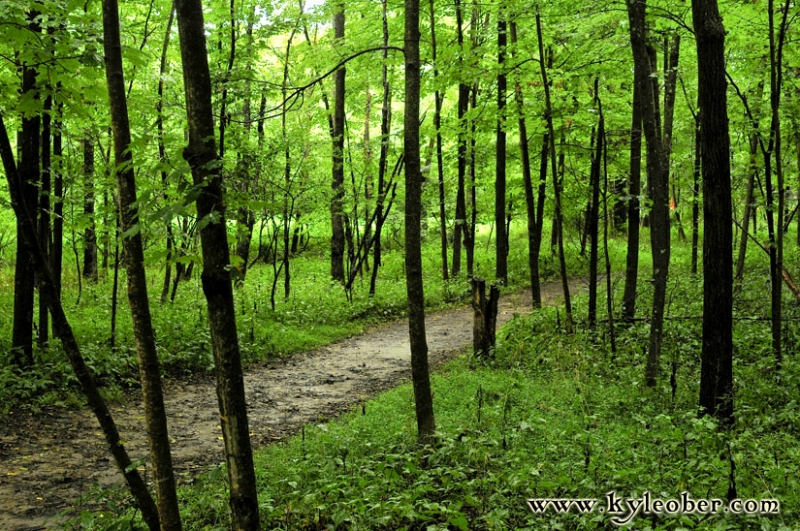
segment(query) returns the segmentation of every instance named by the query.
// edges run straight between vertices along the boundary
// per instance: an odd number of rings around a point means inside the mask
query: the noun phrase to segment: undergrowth
[[[778,374],[767,342],[768,326],[756,301],[762,286],[757,282],[743,285],[737,296],[735,350],[736,423],[725,430],[711,418],[697,416],[701,322],[698,318],[701,283],[690,276],[675,275],[670,285],[670,302],[659,387],[650,390],[643,385],[644,350],[649,330],[645,321],[617,326],[617,352],[611,352],[607,322],[590,331],[583,322],[574,336],[562,333],[563,313],[551,307],[512,320],[499,334],[494,359],[487,364],[463,355],[432,377],[437,425],[437,443],[423,447],[417,446],[412,389],[408,384],[382,394],[334,423],[307,426],[299,436],[256,452],[262,528],[280,530],[608,530],[620,528],[597,508],[589,514],[547,512],[535,515],[525,503],[528,498],[599,499],[599,508],[612,490],[621,498],[639,498],[649,491],[651,498],[678,499],[684,492],[693,499],[774,499],[780,501],[779,515],[701,514],[638,514],[626,528],[638,530],[796,530],[800,514],[800,410],[796,399],[800,386],[800,362],[788,355]],[[185,530],[220,530],[230,528],[224,468],[219,468],[181,489]],[[133,528],[131,509],[121,516],[99,513],[90,514],[92,528]],[[796,341],[794,307],[788,316],[790,341]],[[575,317],[585,316],[585,296],[576,298]],[[642,313],[648,312],[647,289],[638,301]]]

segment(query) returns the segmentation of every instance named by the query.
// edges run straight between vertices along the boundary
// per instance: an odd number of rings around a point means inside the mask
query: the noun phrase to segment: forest
[[[416,0],[227,0],[0,0],[0,308],[0,529],[33,530],[568,530],[800,530],[800,365],[795,357],[800,338],[800,65],[796,46],[800,5],[790,0],[566,0],[555,2]]]

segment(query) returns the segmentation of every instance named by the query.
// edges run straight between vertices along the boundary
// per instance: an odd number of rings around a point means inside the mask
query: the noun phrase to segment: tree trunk
[[[557,243],[561,277],[565,306],[565,327],[568,333],[572,333],[574,329],[571,300],[570,296],[563,239],[563,221],[560,190],[555,145],[555,135],[553,123],[553,112],[546,67],[545,66],[543,40],[540,15],[537,10],[536,17],[536,25],[538,45],[540,71],[545,94],[545,114],[550,142],[550,147],[549,151],[553,177],[555,206],[555,217],[556,227],[552,230],[557,231]]]
[[[159,157],[161,169],[162,196],[166,204],[169,200],[167,192],[168,184],[168,174],[166,170],[167,158],[164,137],[164,124],[163,105],[164,79],[167,67],[167,53],[174,20],[175,11],[174,2],[171,8],[161,52],[159,71],[159,80],[157,90],[157,99],[156,106],[157,116],[156,120]],[[166,302],[169,292],[173,256],[175,245],[175,240],[173,232],[173,221],[171,216],[165,224],[167,238],[166,245],[165,273],[160,300],[162,304]]]
[[[782,326],[781,281],[781,272],[783,268],[783,231],[784,185],[780,120],[779,112],[782,80],[782,55],[789,9],[789,1],[782,7],[782,16],[777,43],[775,38],[774,7],[774,0],[768,1],[770,62],[770,96],[771,118],[769,148],[765,151],[765,185],[767,197],[766,206],[768,224],[771,288],[772,348],[777,367],[781,366],[783,353],[781,331]],[[777,191],[773,185],[771,164],[773,152],[777,186]],[[774,212],[777,212],[777,221],[773,220]],[[777,195],[777,206],[773,203]]]
[[[83,278],[95,283],[98,281],[98,263],[97,242],[94,217],[95,211],[94,172],[94,144],[88,131],[83,140],[83,165],[84,187],[84,214],[87,218],[88,224],[84,230],[83,241],[84,245],[83,254]]]
[[[462,241],[466,227],[466,215],[465,182],[467,163],[467,124],[465,118],[469,105],[469,86],[463,79],[459,81],[458,94],[458,108],[457,171],[457,183],[452,263],[452,276],[456,277],[460,274],[461,266]],[[465,53],[463,23],[463,12],[461,0],[455,0],[457,27],[457,40],[460,52],[458,60],[459,69],[463,71],[464,66],[463,53]]]
[[[207,301],[212,342],[217,378],[217,389],[226,459],[233,527],[238,530],[258,530],[260,526],[256,485],[249,431],[241,362],[236,325],[232,285],[229,271],[230,257],[228,248],[221,174],[215,145],[210,73],[208,67],[202,6],[200,0],[176,0],[177,15],[183,65],[189,135],[189,144],[184,151],[184,156],[191,168],[194,183],[201,191],[196,200],[199,220],[211,221],[200,228],[203,262],[202,285]]]
[[[589,213],[589,221],[587,225],[590,249],[589,268],[589,283],[588,320],[590,328],[594,328],[597,316],[597,289],[598,267],[599,237],[599,208],[600,192],[601,166],[604,144],[603,146],[605,132],[604,127],[604,119],[599,92],[599,85],[598,78],[595,78],[595,100],[599,113],[599,120],[595,142],[595,150],[591,162],[590,183],[591,193]]]
[[[63,150],[62,127],[60,120],[62,105],[59,101],[58,106],[58,112],[59,120],[54,127],[53,150],[53,154],[58,163],[54,172],[54,183],[53,189],[54,193],[53,210],[53,244],[51,254],[51,268],[55,291],[59,300],[61,297],[61,282],[63,259],[63,202],[64,198],[62,164],[61,159]]]
[[[51,174],[51,122],[53,97],[49,94],[45,100],[42,118],[41,153],[41,162],[40,185],[38,207],[38,235],[41,248],[46,257],[49,257],[51,249],[51,222],[50,218]],[[46,347],[49,339],[49,324],[47,303],[40,291],[38,314],[38,339],[37,343],[40,348]]]
[[[465,228],[464,239],[464,245],[466,253],[467,269],[467,274],[470,278],[474,273],[474,254],[476,234],[477,213],[476,186],[476,139],[477,127],[476,120],[472,119],[469,124],[470,128],[469,139],[469,151],[470,209],[470,218]],[[472,87],[471,92],[470,105],[471,109],[477,108],[477,96],[479,83],[475,82]]]
[[[424,297],[421,246],[421,173],[419,140],[420,66],[419,0],[405,0],[405,86],[404,141],[406,190],[405,211],[405,264],[407,293],[409,308],[409,333],[411,352],[411,364],[419,444],[432,444],[435,430],[435,423],[428,363],[428,351],[425,328]]]
[[[484,279],[473,277],[472,282],[473,331],[473,354],[477,357],[483,359],[494,358],[494,349],[496,342],[496,324],[499,296],[499,288],[495,285],[491,285],[489,297],[486,297],[486,283]]]
[[[23,226],[18,218],[14,286],[14,313],[12,335],[13,362],[20,367],[33,365],[33,323],[35,278],[29,249],[24,245]],[[34,213],[37,203],[37,189],[39,178],[39,152],[40,118],[39,114],[22,117],[22,130],[19,143],[21,155],[19,169],[19,176],[22,180],[21,206],[29,212]],[[24,96],[37,90],[36,86],[37,70],[26,65],[22,70],[21,94]],[[35,34],[41,30],[36,20],[38,13],[32,11],[29,15],[29,29]]]
[[[640,224],[639,197],[641,193],[642,125],[642,91],[639,83],[634,80],[632,103],[632,118],[630,147],[630,174],[628,188],[628,194],[629,198],[627,206],[628,229],[625,284],[622,305],[622,319],[631,323],[635,316],[639,261]]]
[[[434,0],[429,0],[430,14],[431,44],[433,68],[434,98],[434,126],[436,134],[436,153],[438,184],[440,235],[442,267],[442,277],[445,281],[449,279],[447,225],[445,203],[444,171],[442,145],[441,122],[441,113],[443,96],[438,87],[438,73],[436,39],[436,15],[434,7]]]
[[[384,49],[382,55],[382,78],[383,94],[381,112],[381,137],[377,186],[375,239],[373,259],[373,268],[370,283],[369,293],[372,298],[375,294],[378,270],[382,263],[382,230],[384,219],[384,201],[386,194],[386,176],[388,169],[388,155],[390,144],[389,134],[391,127],[391,88],[389,83],[388,56],[388,49]],[[382,16],[383,42],[384,48],[388,46],[389,41],[387,7],[387,0],[382,0]]]
[[[727,109],[725,64],[724,27],[715,0],[692,0],[692,7],[695,33],[697,41],[699,96],[703,185],[704,240],[703,244],[704,290],[703,333],[700,394],[701,413],[713,415],[726,422],[733,421],[733,346],[732,341],[733,275],[731,258],[733,249],[730,168],[730,146]]]
[[[547,150],[549,138],[545,133],[542,155],[538,189],[538,207],[534,196],[528,138],[527,127],[524,111],[525,107],[522,91],[522,83],[519,76],[515,82],[515,99],[517,105],[522,172],[526,203],[528,243],[528,257],[533,308],[541,308],[541,293],[539,269],[539,259],[541,244],[542,227],[546,172]],[[510,25],[511,41],[512,47],[516,50],[517,42],[517,23],[511,20]]]
[[[750,136],[750,146],[748,170],[748,178],[745,197],[745,204],[742,219],[740,244],[737,259],[734,278],[737,282],[741,282],[743,278],[748,238],[748,228],[749,220],[752,215],[754,196],[754,185],[757,172],[757,164],[756,157],[758,150],[758,140],[754,131]]]
[[[498,40],[498,58],[499,72],[497,78],[497,111],[496,134],[495,201],[496,251],[496,277],[503,285],[508,283],[508,267],[507,263],[508,251],[508,235],[506,231],[506,133],[504,128],[507,84],[507,77],[504,70],[507,44],[507,23],[505,17],[504,9],[501,4],[498,8],[497,34]]]
[[[147,434],[149,440],[151,464],[156,488],[158,509],[162,530],[178,531],[182,528],[172,465],[166,415],[163,399],[160,370],[150,312],[144,264],[143,247],[137,201],[137,195],[131,150],[131,138],[124,82],[119,20],[117,0],[103,0],[104,47],[111,122],[114,144],[114,166],[118,192],[119,208],[128,282],[128,298],[131,311],[139,364]]]
[[[692,191],[693,195],[692,214],[692,245],[691,274],[697,274],[699,239],[699,223],[700,193],[701,162],[702,156],[701,148],[700,113],[698,108],[698,114],[694,117],[695,121],[695,148],[693,164],[693,178]],[[745,220],[745,230],[747,225],[747,220]]]
[[[332,124],[333,158],[331,212],[332,235],[331,240],[331,276],[335,281],[344,282],[345,277],[344,264],[345,235],[343,205],[344,193],[344,155],[345,111],[345,84],[346,70],[343,65],[335,74],[334,103],[334,110]],[[345,32],[345,6],[341,0],[336,3],[333,23],[334,27],[334,37],[338,45],[343,44]]]
[[[655,386],[659,370],[660,355],[663,336],[663,321],[670,252],[669,241],[669,204],[668,183],[663,146],[659,124],[658,103],[656,92],[651,76],[651,63],[646,44],[646,29],[645,24],[646,0],[628,0],[628,12],[630,24],[631,44],[633,54],[635,79],[642,93],[642,122],[647,148],[647,163],[648,181],[653,203],[650,215],[651,248],[653,263],[653,276],[654,292],[645,379],[648,386]]]

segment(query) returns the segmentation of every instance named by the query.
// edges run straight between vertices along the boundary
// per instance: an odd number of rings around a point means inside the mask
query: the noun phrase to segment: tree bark
[[[499,296],[499,288],[495,285],[491,285],[488,299],[486,295],[486,283],[484,279],[473,277],[472,282],[473,331],[473,354],[477,357],[483,359],[489,359],[494,357],[494,348],[496,344],[496,324]]]
[[[174,2],[171,8],[161,52],[159,71],[159,80],[157,90],[157,99],[156,106],[157,116],[156,120],[159,157],[161,168],[161,183],[163,188],[162,196],[166,204],[169,200],[167,192],[168,184],[168,174],[166,170],[167,158],[164,136],[164,116],[163,111],[164,95],[164,81],[167,65],[167,53],[174,20],[175,11]],[[166,252],[164,280],[160,300],[162,304],[166,302],[169,292],[175,241],[173,230],[173,221],[171,217],[165,222],[166,238]]]
[[[691,274],[697,274],[699,242],[699,221],[700,197],[700,182],[702,162],[700,119],[699,113],[695,118],[695,148],[693,164],[693,178],[692,191],[693,195],[692,214],[692,246],[691,269]],[[747,221],[745,218],[745,229],[747,225]]]
[[[639,199],[641,192],[642,124],[642,91],[639,84],[635,78],[633,89],[631,137],[630,142],[630,172],[628,188],[628,202],[627,207],[628,229],[625,284],[622,305],[622,319],[630,323],[635,316],[639,261],[640,222]]]
[[[590,249],[589,268],[589,286],[588,319],[590,329],[595,327],[597,315],[597,289],[598,267],[599,237],[599,212],[601,165],[603,152],[604,132],[604,120],[599,93],[599,85],[597,77],[595,83],[595,100],[599,115],[599,119],[595,141],[595,151],[591,158],[590,185],[591,192],[589,213],[588,211],[589,222],[587,225]]]
[[[540,15],[537,10],[536,17],[536,25],[538,45],[540,71],[545,94],[545,115],[550,141],[549,152],[553,178],[555,206],[555,226],[553,230],[557,232],[557,244],[561,278],[565,304],[565,327],[568,333],[572,333],[574,329],[572,310],[563,240],[563,223],[560,188],[559,183],[555,144],[555,135],[553,123],[553,112],[548,79],[545,63],[541,19]]]
[[[646,44],[646,28],[645,24],[646,0],[628,0],[628,9],[635,78],[642,93],[642,122],[647,148],[647,163],[648,181],[653,202],[650,216],[651,249],[653,260],[653,277],[654,291],[645,379],[648,386],[656,386],[663,335],[663,321],[670,252],[669,241],[669,204],[668,183],[663,146],[659,124],[658,102],[655,88],[651,76],[651,64]]]
[[[732,341],[733,271],[732,262],[733,240],[731,226],[730,142],[729,138],[726,91],[724,29],[716,0],[692,0],[692,8],[695,34],[697,43],[699,106],[701,110],[701,142],[703,185],[704,240],[703,245],[704,291],[703,334],[700,394],[701,413],[714,415],[725,422],[733,421],[733,346]]]
[[[507,263],[508,251],[508,235],[506,231],[506,151],[505,112],[506,101],[507,79],[505,71],[505,60],[507,44],[507,23],[505,19],[504,9],[502,5],[498,7],[497,35],[498,41],[498,63],[499,69],[497,77],[497,111],[496,136],[495,187],[496,264],[496,278],[503,284],[508,283],[508,267]]]
[[[452,276],[457,277],[461,271],[462,240],[466,227],[466,204],[465,183],[467,163],[467,124],[465,118],[469,105],[469,84],[461,78],[458,88],[458,102],[457,106],[458,120],[457,161],[457,183],[452,264]],[[460,53],[458,60],[459,69],[463,72],[464,64],[463,56],[465,52],[464,41],[462,0],[455,0],[457,32],[457,40]]]
[[[432,443],[435,430],[435,423],[428,362],[428,351],[425,328],[424,297],[421,249],[421,187],[422,181],[419,144],[420,62],[419,0],[405,0],[405,86],[404,141],[406,191],[405,210],[405,260],[407,295],[409,307],[409,333],[411,352],[412,381],[414,390],[419,444]]]
[[[51,93],[45,99],[42,117],[41,152],[41,163],[40,184],[38,206],[38,234],[40,246],[47,258],[51,251],[51,210],[50,206],[51,186],[51,146],[51,126],[53,97]],[[49,324],[47,303],[40,291],[38,314],[38,334],[37,343],[40,348],[45,348],[49,340]]]
[[[17,234],[14,286],[14,313],[12,335],[13,362],[20,367],[33,365],[33,323],[35,279],[30,251],[24,244],[23,228],[18,218],[16,230]],[[34,210],[37,203],[37,189],[39,178],[39,140],[41,119],[38,114],[22,117],[22,132],[19,140],[20,154],[19,175],[22,180],[21,201],[24,208]],[[36,79],[38,74],[35,68],[24,66],[22,70],[21,94],[25,95],[36,91]],[[32,11],[29,15],[29,29],[35,34],[41,30],[37,21],[38,13]]]
[[[547,149],[549,142],[549,137],[547,132],[544,136],[542,155],[538,186],[538,198],[534,197],[527,127],[524,110],[525,108],[521,80],[519,76],[515,82],[515,98],[517,106],[522,172],[526,203],[528,243],[528,257],[533,308],[541,308],[541,292],[539,268],[539,261],[543,223],[543,211],[545,196]],[[517,42],[517,27],[516,22],[510,21],[511,44],[516,50]]]
[[[94,171],[94,144],[88,131],[83,140],[83,165],[84,187],[84,214],[87,218],[88,224],[84,230],[83,239],[84,246],[83,253],[83,278],[95,283],[98,281],[98,264],[97,241],[94,216],[95,212]]]
[[[50,256],[51,260],[50,266],[55,289],[57,296],[61,298],[61,282],[63,259],[63,202],[64,198],[62,165],[61,160],[63,149],[62,124],[60,120],[62,107],[61,101],[57,105],[59,119],[54,126],[53,154],[58,163],[53,174],[54,178],[53,187],[54,196],[53,207],[53,244]]]
[[[111,122],[114,144],[114,164],[128,283],[128,296],[139,363],[146,427],[150,448],[151,465],[155,482],[161,527],[163,531],[181,531],[181,523],[171,456],[166,413],[163,400],[160,370],[150,312],[144,263],[143,247],[137,202],[137,195],[131,148],[131,137],[125,91],[120,36],[118,0],[103,0],[104,47]]]
[[[754,200],[754,187],[757,170],[757,164],[756,157],[758,150],[758,140],[754,131],[750,136],[750,144],[748,171],[748,177],[745,196],[745,204],[742,219],[740,244],[736,264],[734,278],[737,282],[741,282],[743,278],[748,238],[748,233],[747,231],[749,220],[752,214],[752,208]]]
[[[331,276],[335,281],[344,282],[345,277],[344,266],[345,235],[343,206],[344,192],[344,155],[345,111],[345,84],[346,70],[343,65],[335,74],[334,103],[334,110],[332,122],[332,139],[333,143],[331,216],[332,231],[331,244]],[[336,5],[333,19],[334,31],[334,36],[338,45],[343,44],[345,32],[345,7],[343,1],[339,0]]]
[[[233,528],[239,530],[256,530],[260,528],[257,494],[248,423],[240,353],[236,325],[232,286],[229,270],[230,264],[222,186],[222,179],[215,143],[210,74],[208,65],[202,5],[200,0],[175,0],[183,65],[189,135],[189,144],[184,151],[184,156],[191,168],[194,184],[201,190],[196,200],[199,219],[202,223],[200,231],[203,261],[202,286],[207,300],[212,343],[217,379],[217,390],[227,467]]]
[[[374,236],[375,240],[373,252],[373,267],[370,282],[369,293],[371,297],[375,295],[378,270],[382,263],[382,231],[384,219],[384,202],[387,190],[386,183],[386,176],[388,169],[388,156],[390,144],[389,134],[391,127],[391,88],[389,83],[388,54],[387,48],[389,41],[387,6],[387,0],[382,0],[382,21],[384,49],[382,53],[382,86],[383,90],[380,127],[381,135],[376,205],[376,223]]]
[[[440,233],[442,268],[442,277],[445,281],[449,279],[447,225],[445,203],[444,169],[442,148],[441,115],[443,96],[438,87],[438,73],[436,39],[436,15],[434,7],[434,0],[429,0],[430,14],[431,44],[433,68],[433,82],[435,87],[434,96],[434,126],[436,134],[436,154],[438,183],[439,209]]]

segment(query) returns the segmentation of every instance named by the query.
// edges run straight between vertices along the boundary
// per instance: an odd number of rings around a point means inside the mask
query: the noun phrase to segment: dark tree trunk
[[[161,165],[161,183],[163,188],[162,195],[165,203],[169,201],[168,192],[168,174],[166,170],[167,158],[164,137],[164,124],[163,105],[164,79],[167,67],[167,53],[174,20],[175,11],[174,4],[171,8],[161,52],[156,106],[157,116],[156,120],[159,161]],[[165,222],[166,236],[166,250],[165,273],[160,300],[162,304],[166,302],[169,292],[173,256],[175,245],[172,217]]]
[[[217,378],[217,391],[227,466],[233,527],[239,530],[256,530],[260,528],[257,494],[250,439],[241,361],[236,326],[232,284],[228,267],[230,262],[222,187],[222,180],[214,138],[213,110],[211,100],[211,80],[208,64],[202,6],[200,0],[176,0],[176,6],[183,65],[189,135],[189,144],[184,151],[184,156],[191,167],[194,183],[202,190],[196,200],[199,220],[214,220],[200,228],[203,262],[202,285],[207,301],[212,342]]]
[[[45,256],[49,257],[51,250],[51,222],[50,218],[51,174],[51,122],[53,97],[49,94],[45,101],[42,119],[41,154],[41,171],[38,207],[38,234],[40,246]],[[47,302],[40,291],[38,314],[38,347],[43,348],[47,345],[49,338],[49,323]]]
[[[781,331],[782,325],[782,309],[781,298],[783,259],[783,230],[784,186],[780,118],[779,114],[782,79],[782,54],[789,8],[789,0],[782,8],[782,21],[779,27],[779,35],[776,43],[774,13],[774,0],[770,0],[768,4],[770,64],[770,104],[771,112],[770,137],[768,148],[764,150],[765,166],[766,209],[768,225],[771,290],[771,318],[772,348],[777,367],[781,366],[783,354]],[[777,186],[773,186],[772,171],[772,157],[773,153]],[[774,204],[776,196],[778,204]],[[777,220],[773,219],[777,213]]]
[[[641,191],[642,125],[642,91],[639,84],[635,79],[633,89],[631,138],[630,143],[630,174],[628,188],[628,200],[627,209],[628,229],[625,284],[622,305],[622,319],[631,323],[635,316],[639,261],[640,222],[639,203],[639,198]]]
[[[557,232],[557,244],[562,286],[565,304],[565,327],[568,333],[572,333],[574,329],[571,300],[566,265],[563,237],[563,221],[560,190],[556,157],[555,142],[555,134],[553,124],[553,112],[548,79],[544,58],[543,40],[540,14],[536,12],[536,23],[539,57],[540,71],[545,94],[545,114],[550,142],[549,154],[552,166],[555,206],[555,225],[553,230]]]
[[[538,203],[534,196],[527,127],[524,111],[525,108],[521,81],[518,77],[515,83],[515,98],[517,106],[522,170],[523,181],[526,203],[528,243],[528,257],[533,308],[541,308],[541,293],[539,269],[539,259],[541,242],[546,173],[547,149],[550,138],[545,133],[538,187]],[[517,42],[517,23],[511,20],[510,25],[511,41],[512,47],[516,48]]]
[[[497,78],[497,114],[496,135],[495,200],[496,252],[496,278],[503,284],[507,284],[508,270],[507,262],[508,252],[508,235],[506,231],[506,133],[504,128],[507,84],[507,77],[504,70],[507,44],[507,24],[502,6],[499,6],[497,27],[498,45],[498,58],[499,72]]]
[[[369,291],[370,297],[375,295],[378,270],[382,263],[382,243],[381,238],[384,219],[384,202],[386,194],[386,176],[388,169],[388,157],[390,142],[389,136],[391,125],[391,88],[389,83],[388,56],[388,49],[383,50],[382,75],[383,95],[381,111],[381,138],[379,160],[376,208],[376,223],[374,236],[373,265]],[[382,9],[383,45],[387,48],[389,41],[387,7],[387,0],[382,0]]]
[[[345,235],[343,205],[344,193],[344,150],[345,116],[345,84],[346,70],[343,65],[335,74],[334,102],[334,110],[332,123],[333,156],[331,212],[332,235],[331,240],[331,276],[335,281],[344,282],[345,277],[344,264]],[[344,3],[340,0],[336,5],[333,22],[334,28],[334,34],[337,44],[343,44],[345,32],[345,20]]]
[[[476,122],[473,118],[469,125],[470,129],[469,138],[469,150],[470,212],[470,218],[465,228],[464,237],[464,245],[466,253],[467,269],[467,276],[472,277],[474,273],[474,254],[477,217],[476,182],[476,138],[477,126]],[[471,109],[477,108],[477,96],[479,84],[475,82],[472,87],[471,92],[470,105]]]
[[[732,324],[733,291],[731,209],[730,156],[726,90],[724,28],[715,0],[692,0],[692,7],[695,33],[697,42],[699,106],[700,110],[703,189],[704,239],[703,245],[704,291],[703,336],[700,395],[701,413],[714,415],[727,423],[733,421]]]
[[[282,86],[283,102],[281,116],[281,133],[283,142],[284,160],[284,178],[282,224],[283,242],[282,269],[284,276],[284,299],[288,301],[290,294],[291,281],[290,262],[290,239],[291,221],[293,216],[294,200],[292,193],[291,170],[291,153],[286,120],[288,109],[287,105],[288,101],[287,95],[289,79],[290,55],[293,38],[297,29],[292,29],[286,45]]]
[[[477,358],[488,359],[494,357],[494,350],[496,343],[496,323],[500,291],[496,285],[491,285],[488,299],[486,295],[486,283],[484,279],[473,277],[472,282],[473,331],[473,353]]]
[[[608,234],[609,224],[614,223],[609,217],[608,201],[609,197],[608,176],[608,144],[605,133],[604,126],[601,134],[603,147],[603,217],[604,221],[603,226],[603,240],[606,282],[606,305],[610,345],[612,356],[612,363],[617,351],[616,342],[616,333],[614,317],[614,312],[611,263],[609,252],[608,239]]]
[[[739,250],[736,265],[734,278],[737,282],[741,282],[743,278],[748,238],[748,228],[749,220],[752,216],[754,197],[754,185],[757,172],[757,162],[756,157],[758,150],[758,141],[755,133],[751,133],[750,138],[750,146],[748,172],[748,178],[745,197],[745,203],[741,226],[741,234]]]
[[[674,120],[674,112],[676,93],[680,46],[680,35],[676,32],[669,43],[665,37],[664,47],[665,51],[664,78],[664,106],[663,133],[662,137],[663,141],[664,170],[668,176],[670,165],[670,158],[672,150],[672,143]]]
[[[63,347],[89,405],[96,417],[103,432],[106,442],[118,468],[123,475],[150,531],[159,531],[159,517],[157,508],[150,494],[147,486],[129,457],[112,416],[92,377],[91,372],[82,356],[74,335],[66,317],[48,267],[47,259],[38,245],[33,210],[27,205],[24,197],[26,184],[22,175],[18,172],[2,114],[0,114],[0,156],[3,162],[12,204],[20,228],[22,242],[31,258],[31,263],[38,274],[39,288],[48,303],[55,335],[61,339]]]
[[[422,444],[432,443],[435,430],[435,423],[428,362],[428,351],[425,328],[424,298],[421,247],[421,173],[419,139],[420,76],[420,61],[419,0],[405,0],[405,82],[404,141],[406,191],[405,210],[405,262],[407,293],[409,308],[409,332],[411,352],[412,381],[414,390],[416,415],[418,431],[418,441]]]
[[[33,323],[35,278],[29,249],[24,245],[24,239],[22,223],[18,218],[16,228],[17,236],[14,286],[14,313],[12,335],[12,346],[14,363],[19,367],[33,365]],[[22,180],[21,185],[21,207],[31,213],[35,212],[37,201],[37,189],[39,178],[39,153],[40,115],[22,117],[22,130],[19,140],[20,156],[19,176]],[[21,92],[23,96],[36,91],[37,70],[26,65],[22,70],[22,79]],[[36,20],[38,13],[31,11],[29,29],[35,34],[41,30]]]
[[[136,186],[131,149],[131,138],[124,81],[118,7],[117,0],[103,0],[104,47],[111,122],[114,144],[114,164],[118,195],[121,229],[126,236],[123,241],[128,282],[128,296],[139,363],[146,427],[150,448],[151,467],[155,481],[158,509],[162,530],[178,531],[182,528],[172,465],[166,415],[163,399],[160,370],[150,312],[144,264],[143,246],[138,211]]]
[[[604,120],[599,93],[599,81],[595,77],[595,99],[596,105],[599,110],[599,120],[595,142],[595,150],[591,161],[590,184],[591,194],[587,230],[588,231],[590,256],[589,261],[589,282],[588,321],[591,328],[595,327],[597,315],[597,289],[598,267],[599,237],[599,213],[601,166],[603,151],[603,145],[605,132],[604,127]]]
[[[693,186],[692,191],[693,195],[692,216],[692,246],[691,273],[696,275],[698,267],[699,229],[700,189],[701,167],[702,152],[701,150],[700,112],[698,108],[698,114],[694,117],[695,121],[695,148],[693,164]],[[748,222],[745,218],[745,230]]]
[[[61,161],[63,149],[62,129],[62,124],[59,119],[54,128],[53,149],[53,154],[55,158],[59,162],[53,173],[54,181],[53,191],[54,195],[53,200],[53,243],[50,256],[52,276],[56,293],[59,299],[61,298],[61,282],[63,259],[63,202],[64,198],[62,166]],[[60,119],[62,104],[58,103],[58,114]]]
[[[466,226],[466,215],[465,182],[467,163],[467,126],[465,118],[469,105],[469,86],[463,79],[459,82],[458,95],[458,108],[457,173],[457,183],[452,264],[452,276],[456,277],[461,273],[461,265],[462,241]],[[459,67],[463,70],[464,65],[463,56],[464,50],[463,12],[461,0],[455,0],[457,27],[457,39],[460,52],[458,62]]]
[[[444,168],[443,159],[441,125],[441,113],[443,96],[438,88],[438,76],[437,55],[435,26],[436,22],[436,15],[434,7],[434,0],[429,0],[430,13],[431,43],[433,70],[433,83],[436,88],[434,94],[434,126],[436,133],[436,153],[438,184],[439,208],[440,233],[442,268],[442,280],[449,280],[448,252],[447,225],[445,203]]]
[[[657,91],[651,76],[651,61],[648,55],[645,24],[646,0],[628,0],[628,9],[635,78],[642,93],[642,122],[647,148],[647,162],[648,182],[653,203],[650,215],[651,248],[653,263],[653,276],[654,292],[645,378],[648,386],[655,386],[659,370],[660,355],[663,336],[663,321],[670,252],[669,241],[669,206],[668,181],[659,121]]]
[[[94,144],[88,132],[83,139],[83,165],[84,187],[84,213],[89,223],[84,230],[83,239],[84,246],[83,253],[83,277],[92,282],[98,282],[98,261],[97,242],[94,217],[95,211],[94,172]]]

